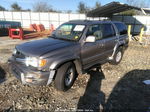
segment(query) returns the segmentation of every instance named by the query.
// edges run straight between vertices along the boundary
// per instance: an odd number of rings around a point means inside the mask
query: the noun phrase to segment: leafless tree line
[[[63,12],[61,11],[55,10],[49,3],[41,1],[37,1],[34,5],[33,3],[33,8],[32,10],[36,12]],[[98,8],[102,6],[101,5],[100,1],[96,1],[95,4],[96,5],[92,7],[86,6],[88,5],[84,2],[83,1],[79,2],[79,3],[77,7],[77,12],[80,13],[85,13],[92,9]],[[150,3],[149,0],[126,0],[126,3],[133,6],[142,7],[147,8],[145,7],[150,7]],[[10,5],[11,9],[11,10],[16,11],[30,11],[30,9],[23,10],[21,6],[19,6],[17,2]],[[4,8],[5,7],[0,6],[0,10],[2,11],[4,10],[8,10]],[[67,11],[65,11],[69,13],[73,11],[69,10]]]

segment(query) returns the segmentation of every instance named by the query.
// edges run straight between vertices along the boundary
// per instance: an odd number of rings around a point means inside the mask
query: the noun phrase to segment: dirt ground
[[[85,111],[102,111],[106,112],[113,111],[124,111],[128,112],[133,111],[138,112],[146,112],[150,111],[150,85],[145,85],[142,81],[150,79],[150,46],[144,47],[135,42],[130,43],[129,48],[125,51],[124,56],[122,61],[119,65],[115,66],[116,65],[111,65],[107,63],[101,66],[102,72],[91,70],[86,74],[80,74],[75,82],[74,86],[70,90],[66,92],[62,92],[58,91],[54,88],[53,83],[51,85],[38,87],[39,86],[32,86],[22,85],[19,80],[16,79],[13,75],[9,73],[7,63],[8,58],[11,56],[12,51],[16,44],[19,44],[28,41],[32,40],[23,40],[25,41],[18,40],[12,40],[7,37],[0,37],[0,109],[6,111],[21,110],[54,111]]]

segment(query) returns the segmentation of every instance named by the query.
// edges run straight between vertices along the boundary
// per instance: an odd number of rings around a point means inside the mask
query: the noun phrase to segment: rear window
[[[125,25],[121,23],[114,23],[116,26],[118,30],[120,35],[123,35],[127,34],[127,29]]]

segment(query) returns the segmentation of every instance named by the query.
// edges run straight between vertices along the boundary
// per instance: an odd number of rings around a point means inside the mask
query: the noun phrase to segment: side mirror
[[[96,41],[96,37],[94,36],[88,36],[85,41],[86,42],[95,42]]]

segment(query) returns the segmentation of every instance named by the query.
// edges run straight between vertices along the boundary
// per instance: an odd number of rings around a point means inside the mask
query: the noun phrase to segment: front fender
[[[75,61],[75,60],[80,58],[76,56],[64,56],[66,57],[62,57],[53,61],[50,66],[49,69],[53,70],[58,68],[58,67],[64,63],[71,61]]]

